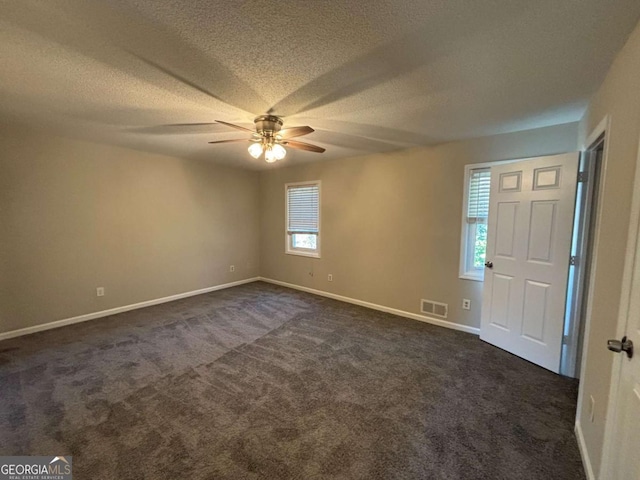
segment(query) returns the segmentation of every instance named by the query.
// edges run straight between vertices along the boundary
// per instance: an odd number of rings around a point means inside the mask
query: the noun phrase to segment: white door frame
[[[611,371],[611,381],[605,426],[602,461],[598,478],[613,478],[613,462],[616,436],[618,395],[622,362],[626,356],[616,354]],[[640,242],[640,138],[637,156],[628,236],[625,254],[626,258],[634,259],[636,250],[637,242]],[[626,261],[624,269],[620,301],[617,319],[616,338],[622,338],[627,328],[627,322],[629,310],[634,266],[635,261]],[[606,348],[603,342],[602,348]]]
[[[579,260],[570,266],[564,332],[569,337],[564,339],[561,359],[560,374],[575,378],[579,378],[580,367],[579,363],[584,331],[584,319],[589,290],[589,284],[587,274],[593,252],[591,237],[594,231],[595,217],[599,201],[596,189],[600,184],[599,176],[600,170],[595,147],[604,147],[604,137],[599,137],[597,142],[590,145],[589,149],[581,151],[579,170],[579,175],[585,175],[587,180],[579,178],[576,190],[576,201],[572,239],[571,254]]]
[[[581,359],[581,379],[579,383],[579,389],[576,413],[575,430],[581,454],[588,479],[595,479],[592,464],[585,444],[580,421],[580,416],[585,402],[584,375],[589,354],[589,341],[592,321],[593,303],[593,294],[588,297],[584,317],[584,328],[583,345]],[[585,151],[592,145],[604,134],[604,149],[601,162],[600,177],[598,191],[595,195],[598,201],[602,201],[607,171],[611,130],[611,115],[606,115],[599,123],[583,143],[581,150]],[[596,213],[594,233],[592,240],[592,246],[591,269],[588,281],[591,286],[595,285],[595,279],[597,275],[598,257],[601,230],[602,208],[596,207]]]

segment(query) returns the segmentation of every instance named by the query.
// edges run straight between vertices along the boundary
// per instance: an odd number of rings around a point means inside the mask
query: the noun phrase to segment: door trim
[[[600,181],[596,197],[601,201],[604,191],[608,162],[611,131],[611,117],[607,114],[599,123],[586,139],[583,144],[581,150],[585,151],[597,141],[600,136],[605,135],[603,154],[601,162]],[[581,366],[580,370],[581,374],[576,412],[576,428],[580,428],[580,417],[585,403],[584,378],[584,374],[586,371],[586,365],[589,354],[589,341],[591,333],[591,329],[593,306],[593,296],[589,296],[586,307],[584,317],[584,333],[582,351]],[[596,208],[596,213],[594,235],[592,239],[592,266],[588,281],[590,285],[595,285],[595,281],[598,271],[598,256],[600,240],[600,228],[602,216],[602,208]],[[593,471],[589,455],[582,454],[582,459],[586,471]],[[587,447],[585,443],[585,454]]]
[[[596,153],[599,145],[604,148],[604,137],[598,137],[597,141],[591,145],[589,150],[581,151],[579,169],[579,175],[586,175],[586,181],[578,180],[576,191],[576,201],[572,239],[571,254],[576,256],[578,261],[570,266],[566,305],[564,332],[568,337],[563,343],[561,358],[560,374],[579,379],[579,357],[584,330],[583,322],[589,288],[587,264],[591,264],[590,260],[593,255],[592,242],[590,236],[593,231],[592,227],[595,223],[594,212],[597,212],[597,193],[594,188],[600,186],[598,161]]]
[[[581,454],[587,480],[596,480],[596,477],[593,471],[592,465],[582,430],[581,423],[577,421],[574,429],[576,436],[580,454]]]
[[[636,262],[640,261],[636,256],[636,247],[640,239],[640,139],[639,139],[631,207],[631,215],[629,223],[629,229],[625,254],[625,258],[633,260],[625,262],[622,283],[620,305],[618,311],[616,331],[616,338],[622,338],[626,331],[629,309],[631,300],[633,273]],[[622,363],[625,357],[621,354],[613,362],[611,373],[611,380],[603,444],[603,453],[600,471],[600,478],[613,478],[613,452],[615,448],[618,402],[618,396]]]

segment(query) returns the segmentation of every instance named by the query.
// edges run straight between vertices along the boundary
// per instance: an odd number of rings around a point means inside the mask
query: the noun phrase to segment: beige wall
[[[12,330],[257,276],[259,267],[259,214],[258,201],[259,181],[257,173],[218,167],[204,162],[188,161],[130,150],[63,139],[4,125],[0,130],[0,284],[0,333]],[[106,289],[105,297],[95,297],[98,285]],[[229,264],[235,264],[236,273],[229,273]]]
[[[614,356],[606,348],[607,339],[615,337],[617,314],[620,301],[622,274],[625,261],[625,251],[635,168],[640,136],[640,24],[632,34],[623,50],[618,54],[603,84],[594,97],[580,125],[580,135],[583,140],[593,131],[604,117],[610,115],[610,129],[607,136],[608,151],[600,220],[599,239],[597,251],[596,277],[592,292],[592,319],[587,346],[588,355],[583,377],[582,391],[585,400],[578,415],[588,451],[595,473],[599,471],[611,369]],[[590,395],[595,398],[595,421],[591,424],[588,411]]]
[[[315,163],[261,172],[261,276],[329,292],[418,314],[421,298],[449,303],[449,321],[478,327],[482,283],[458,279],[464,170],[466,164],[575,151],[577,147],[577,123],[452,143],[430,148],[413,149],[394,153]],[[321,180],[321,225],[322,257],[318,259],[285,254],[285,182]],[[465,311],[460,308],[462,298],[472,299],[472,311]],[[333,282],[326,281],[329,273],[333,274]]]

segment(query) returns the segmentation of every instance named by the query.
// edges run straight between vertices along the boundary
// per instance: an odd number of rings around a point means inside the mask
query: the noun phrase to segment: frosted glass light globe
[[[277,160],[276,155],[272,147],[267,147],[266,151],[265,152],[265,159],[267,163],[272,163],[276,161]]]
[[[287,152],[285,148],[279,144],[276,144],[272,147],[276,160],[280,160],[284,158],[285,157]]]
[[[253,158],[259,158],[263,151],[263,146],[259,143],[252,143],[248,148],[248,150],[250,154]]]

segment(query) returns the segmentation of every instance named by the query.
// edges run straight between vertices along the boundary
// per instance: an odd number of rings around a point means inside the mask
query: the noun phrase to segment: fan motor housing
[[[274,115],[260,115],[255,118],[254,122],[256,126],[256,130],[259,134],[269,136],[274,136],[278,132],[279,132],[283,124],[282,118]]]

